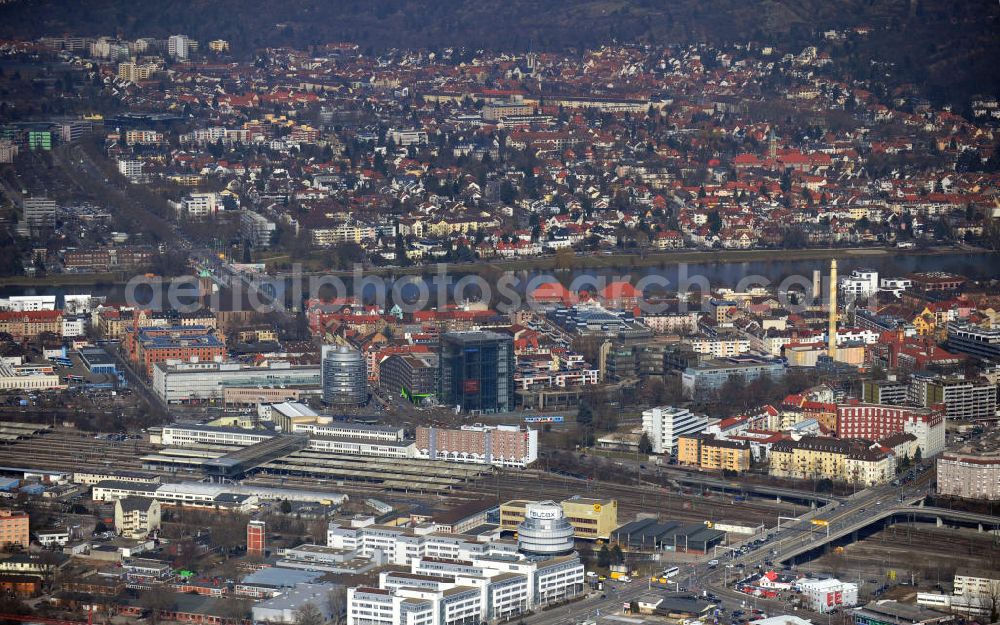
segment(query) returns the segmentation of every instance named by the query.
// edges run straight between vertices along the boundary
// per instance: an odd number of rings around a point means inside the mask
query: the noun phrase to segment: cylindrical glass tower
[[[519,550],[526,554],[533,555],[552,556],[570,553],[574,547],[574,529],[565,516],[561,505],[553,501],[532,502],[526,505],[525,519],[518,527],[518,544]]]

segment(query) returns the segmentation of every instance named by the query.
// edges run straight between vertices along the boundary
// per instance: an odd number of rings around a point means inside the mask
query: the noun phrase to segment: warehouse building
[[[612,533],[611,540],[630,550],[649,551],[667,551],[702,554],[708,553],[714,546],[724,543],[726,536],[725,532],[710,528],[703,523],[693,523],[685,524],[675,521],[660,522],[653,519],[642,519],[623,525]]]

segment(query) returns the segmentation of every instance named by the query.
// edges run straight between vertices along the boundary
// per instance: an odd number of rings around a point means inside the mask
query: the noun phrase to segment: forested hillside
[[[862,46],[840,52],[854,56],[860,66],[874,58],[896,63],[891,81],[917,83],[935,99],[957,98],[980,91],[994,92],[1000,80],[1000,38],[996,37],[1000,7],[995,1],[901,0],[533,0],[287,0],[139,0],[14,0],[0,6],[0,35],[26,37],[69,33],[83,35],[116,34],[129,38],[183,33],[200,40],[226,38],[237,54],[247,54],[260,47],[286,45],[300,47],[340,40],[356,42],[364,48],[407,47],[460,47],[510,50],[586,48],[614,41],[621,43],[759,42],[775,45],[784,52],[817,42],[817,34],[827,29],[867,25],[877,30]]]

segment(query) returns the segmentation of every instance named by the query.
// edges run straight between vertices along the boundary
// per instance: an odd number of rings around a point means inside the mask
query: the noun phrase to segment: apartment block
[[[27,550],[30,543],[29,516],[27,513],[5,509],[0,509],[0,546],[6,546],[17,545]]]
[[[971,499],[979,499],[993,501],[1000,500],[1000,452],[946,452],[937,459],[937,491],[939,495],[952,496]]]

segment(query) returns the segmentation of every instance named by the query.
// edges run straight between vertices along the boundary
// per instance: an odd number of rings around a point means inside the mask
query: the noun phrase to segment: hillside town
[[[862,27],[818,32],[813,46],[791,50],[766,44],[608,45],[575,53],[483,51],[460,48],[367,50],[345,41],[235,55],[225,40],[61,36],[0,41],[0,424],[0,621],[6,623],[267,625],[556,625],[958,625],[1000,622],[1000,431],[997,427],[1000,374],[1000,165],[997,98],[978,95],[963,108],[931,103],[918,88],[887,88],[879,60],[860,72],[843,51],[881,31]]]

